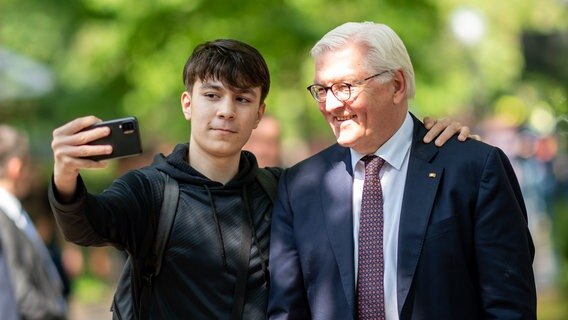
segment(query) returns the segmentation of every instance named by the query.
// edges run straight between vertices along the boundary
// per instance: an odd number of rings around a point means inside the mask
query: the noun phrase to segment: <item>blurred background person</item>
[[[31,173],[31,159],[27,135],[7,125],[0,125],[0,235],[5,260],[14,291],[21,319],[34,320],[66,319],[66,304],[63,294],[63,284],[56,267],[45,245],[20,201],[29,192]]]
[[[528,214],[528,224],[535,247],[535,255],[533,264],[536,286],[540,294],[547,293],[554,289],[557,284],[559,267],[558,259],[553,237],[554,206],[553,204],[556,187],[556,179],[554,171],[554,162],[558,148],[556,139],[552,136],[540,133],[529,126],[510,123],[501,116],[493,116],[484,120],[482,124],[482,136],[488,143],[502,148],[509,158],[518,178]]]
[[[65,262],[63,258],[64,252],[67,249],[56,226],[54,217],[49,206],[47,195],[47,183],[40,179],[36,179],[38,172],[34,168],[32,175],[34,181],[31,185],[27,194],[21,201],[22,205],[29,214],[36,230],[39,236],[47,249],[48,253],[56,268],[62,284],[62,293],[66,301],[70,298],[71,289],[72,274],[68,271],[70,262]]]
[[[281,149],[281,128],[277,119],[269,115],[264,115],[257,128],[253,130],[251,135],[248,141],[242,149],[252,152],[256,156],[259,167],[282,167]]]
[[[1,238],[0,239],[0,314],[2,314],[3,319],[10,320],[15,320],[19,319],[17,306],[15,297],[9,274],[2,247]]]
[[[529,227],[534,239],[536,250],[534,265],[535,276],[537,288],[542,292],[547,291],[555,286],[558,275],[557,259],[553,242],[553,230],[552,226],[553,216],[553,201],[556,185],[556,180],[553,169],[553,163],[556,153],[555,141],[551,136],[540,135],[532,130],[525,128],[517,128],[515,152],[512,156],[512,163],[517,173],[529,216]]]

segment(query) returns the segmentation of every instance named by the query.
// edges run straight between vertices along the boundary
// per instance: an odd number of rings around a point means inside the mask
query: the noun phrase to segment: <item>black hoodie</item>
[[[151,166],[168,174],[179,182],[180,194],[178,209],[170,237],[167,243],[160,275],[155,279],[150,308],[151,319],[230,319],[239,253],[242,218],[252,225],[253,237],[243,319],[264,319],[267,300],[267,284],[265,280],[269,244],[271,201],[256,179],[258,166],[253,153],[242,151],[238,174],[225,185],[212,181],[191,167],[187,162],[188,144],[179,144],[168,157],[158,155]],[[49,198],[57,221],[66,239],[77,244],[86,246],[108,244],[125,249],[136,257],[143,243],[154,236],[154,229],[147,226],[154,226],[161,206],[161,197],[152,192],[152,185],[139,170],[132,170],[113,182],[110,187],[98,195],[90,195],[79,177],[78,194],[72,203],[61,204],[51,188]],[[277,177],[280,170],[272,170]]]

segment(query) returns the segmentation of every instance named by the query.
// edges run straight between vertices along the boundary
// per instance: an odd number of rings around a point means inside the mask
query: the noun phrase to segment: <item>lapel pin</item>
[[[434,172],[430,172],[428,176],[430,178],[436,178],[436,173]]]

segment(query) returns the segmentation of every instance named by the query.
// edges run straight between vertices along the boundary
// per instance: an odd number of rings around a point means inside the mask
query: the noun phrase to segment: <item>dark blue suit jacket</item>
[[[422,138],[426,132],[422,124],[414,117],[414,132],[399,228],[397,277],[398,305],[400,319],[536,319],[536,293],[532,268],[534,248],[527,226],[527,215],[518,183],[508,159],[501,150],[475,140],[460,142],[454,137],[440,148],[432,144],[423,144]],[[274,207],[271,237],[269,319],[356,319],[352,206],[352,186],[353,176],[349,149],[334,145],[329,148],[285,171],[280,180],[278,199]]]

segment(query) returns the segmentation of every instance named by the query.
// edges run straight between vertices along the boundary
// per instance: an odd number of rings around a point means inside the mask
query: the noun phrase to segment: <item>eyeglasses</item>
[[[307,87],[307,89],[315,100],[321,103],[326,102],[327,93],[330,89],[334,96],[340,101],[346,101],[352,96],[353,92],[353,88],[359,86],[364,82],[368,80],[383,74],[390,71],[387,70],[371,76],[359,81],[354,82],[353,84],[349,83],[335,83],[328,87],[323,86],[318,84],[314,84]]]

